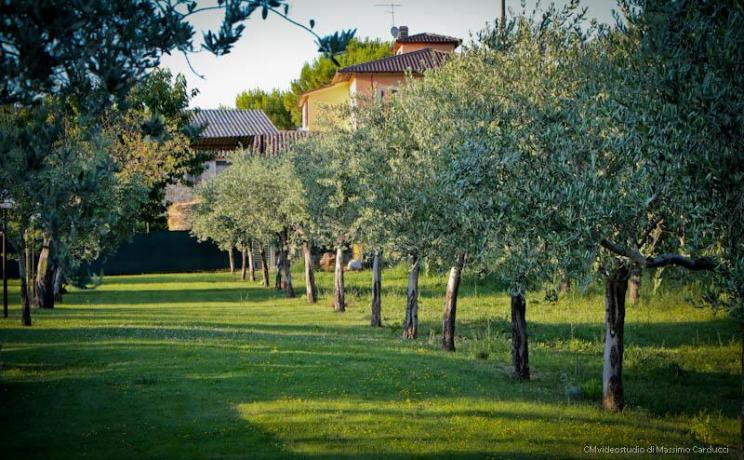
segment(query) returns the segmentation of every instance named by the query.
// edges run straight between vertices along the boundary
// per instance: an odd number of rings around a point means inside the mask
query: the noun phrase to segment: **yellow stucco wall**
[[[350,99],[349,82],[347,81],[336,84],[330,87],[321,89],[307,94],[307,99],[305,103],[307,106],[307,123],[305,128],[314,131],[318,129],[319,116],[326,107],[344,104],[348,104]]]
[[[393,74],[377,74],[361,73],[354,76],[352,80],[352,93],[357,94],[363,97],[368,97],[372,95],[373,91],[385,90],[388,95],[387,90],[398,87],[401,83],[405,82],[406,75],[401,73]]]

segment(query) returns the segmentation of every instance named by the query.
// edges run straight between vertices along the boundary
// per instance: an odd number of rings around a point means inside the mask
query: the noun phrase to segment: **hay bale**
[[[167,217],[168,229],[171,231],[187,231],[191,229],[190,219],[193,207],[195,203],[193,202],[187,202],[183,203],[173,203],[168,208]]]
[[[335,267],[336,255],[332,252],[324,252],[320,260],[319,265],[321,270],[329,272],[334,271]]]

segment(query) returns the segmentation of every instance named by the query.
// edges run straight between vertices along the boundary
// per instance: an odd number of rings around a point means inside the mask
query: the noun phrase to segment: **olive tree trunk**
[[[560,284],[560,293],[565,294],[566,294],[570,293],[571,289],[571,278],[567,276],[563,276],[561,279]]]
[[[249,277],[250,281],[255,282],[256,280],[255,269],[253,249],[253,243],[251,242],[248,247],[248,252],[247,250],[248,255],[249,275]]]
[[[33,268],[34,258],[32,254],[31,242],[29,238],[26,243],[25,252],[25,266],[26,270],[25,279],[27,288],[26,293],[29,303],[33,297],[33,287],[34,283]]]
[[[34,299],[35,303],[38,308],[50,309],[54,309],[54,276],[55,270],[51,258],[51,251],[52,239],[50,235],[45,235],[43,239],[42,249],[39,253],[37,269],[36,271]]]
[[[624,399],[622,379],[622,370],[624,347],[625,298],[628,285],[628,270],[622,267],[605,278],[605,307],[606,311],[605,320],[606,333],[605,337],[603,375],[603,406],[609,411],[621,411],[624,406]]]
[[[740,424],[741,422],[740,431],[741,442],[740,447],[741,451],[744,451],[744,319],[741,323],[741,339],[742,343],[741,358],[741,392],[742,398],[741,403]]]
[[[512,338],[512,355],[513,377],[522,380],[529,380],[530,376],[529,364],[528,337],[526,327],[526,300],[523,294],[511,295],[511,316]]]
[[[420,261],[418,256],[413,256],[411,265],[409,269],[407,292],[406,314],[403,332],[403,339],[416,339],[418,331],[418,301],[419,289],[418,285],[420,268]]]
[[[317,303],[317,288],[314,275],[312,256],[309,241],[303,241],[302,248],[303,252],[306,295],[308,303]]]
[[[284,273],[285,284],[286,284],[287,295],[290,299],[296,297],[292,282],[291,265],[290,257],[289,252],[289,245],[288,230],[285,228],[282,235],[282,252],[283,256],[282,261],[282,270]]]
[[[338,312],[344,312],[346,307],[345,298],[343,263],[343,249],[341,245],[339,245],[336,250],[336,254],[334,280],[335,289],[334,290],[334,310]]]
[[[371,327],[382,327],[381,312],[381,279],[382,275],[381,270],[381,264],[382,250],[376,249],[374,253],[372,268],[372,290],[371,313],[371,319],[370,323]]]
[[[29,295],[27,279],[27,262],[26,260],[27,248],[21,247],[18,252],[19,275],[21,284],[22,317],[22,325],[27,326],[32,326],[31,316],[30,295]]]
[[[63,269],[59,266],[57,266],[54,275],[54,296],[55,302],[63,302],[63,291],[64,273]]]
[[[443,324],[443,336],[442,340],[443,350],[455,352],[455,334],[456,312],[458,291],[461,279],[462,270],[464,265],[464,254],[460,254],[455,265],[451,268],[447,288],[444,305]]]
[[[233,251],[234,247],[230,247],[228,250],[228,255],[229,269],[231,274],[235,274],[235,264]]]
[[[262,270],[263,285],[268,288],[269,286],[269,271],[266,254],[266,250],[262,247],[260,251],[261,262]]]
[[[244,280],[243,281],[247,279],[247,249],[243,246],[241,253],[241,280]]]
[[[641,277],[641,272],[639,268],[635,268],[630,272],[630,276],[628,286],[628,292],[630,300],[631,305],[637,305],[640,299]]]
[[[284,246],[283,239],[280,233],[278,240],[278,247],[276,253],[275,270],[276,268],[275,277],[275,290],[282,290],[282,272],[284,264]]]

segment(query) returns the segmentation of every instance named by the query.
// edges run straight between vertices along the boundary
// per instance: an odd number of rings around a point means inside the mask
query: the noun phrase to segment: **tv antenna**
[[[402,7],[405,5],[393,3],[388,3],[384,4],[377,4],[374,6],[379,7],[386,7],[390,9],[385,12],[391,14],[392,26],[394,29],[395,27],[395,8],[398,7]]]

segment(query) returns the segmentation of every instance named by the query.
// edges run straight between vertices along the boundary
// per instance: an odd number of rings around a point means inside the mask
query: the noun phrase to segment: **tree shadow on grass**
[[[186,303],[235,302],[246,300],[253,302],[260,302],[287,298],[286,292],[251,284],[231,285],[229,287],[188,289],[175,290],[149,289],[127,290],[117,291],[107,290],[95,291],[97,290],[71,292],[65,296],[64,301],[58,305],[63,309],[66,304],[119,305],[140,305],[144,304],[163,305]]]
[[[532,366],[539,380],[523,385],[516,384],[494,367],[497,363],[477,361],[466,351],[450,354],[439,351],[438,342],[391,340],[391,332],[363,326],[306,326],[302,325],[205,322],[201,324],[147,327],[126,325],[120,327],[102,326],[62,329],[3,329],[1,337],[5,343],[23,342],[28,350],[13,353],[31,353],[34,359],[27,364],[44,363],[50,350],[65,350],[76,358],[91,352],[91,363],[97,354],[119,353],[129,347],[148,361],[177,351],[249,353],[255,358],[267,358],[260,369],[279,366],[291,375],[316,367],[313,373],[318,380],[352,382],[368,379],[370,372],[383,367],[387,372],[374,380],[378,386],[393,378],[395,385],[383,385],[395,393],[423,368],[437,384],[431,387],[440,396],[453,396],[464,393],[460,387],[449,387],[452,375],[480,379],[482,386],[464,392],[472,396],[490,396],[494,379],[508,386],[506,399],[523,397],[529,400],[561,400],[563,391],[561,373],[570,372],[575,362],[581,360],[585,378],[596,381],[601,375],[601,348],[593,352],[576,352],[550,343],[563,337],[566,325],[531,324],[532,346],[544,345],[532,350]],[[652,351],[648,360],[625,360],[626,395],[630,405],[642,407],[657,415],[684,413],[692,416],[703,410],[722,409],[729,417],[737,414],[724,402],[738,396],[738,376],[728,373],[699,371],[670,365],[664,356],[655,356]],[[645,326],[650,337],[672,336],[670,329],[695,327],[699,323],[656,323]],[[355,384],[334,386],[344,394],[357,397],[370,394]],[[689,398],[690,388],[706,388],[707,398]],[[694,339],[682,334],[676,346],[691,345]],[[630,333],[626,344],[641,347],[653,346],[653,342],[634,343]],[[292,386],[293,391],[302,393],[302,379],[296,374],[299,384]],[[506,354],[496,361],[508,363]],[[721,402],[712,408],[710,400]],[[28,344],[42,345],[36,349]],[[72,361],[72,368],[80,361]]]
[[[631,346],[651,346],[673,348],[686,346],[717,345],[727,343],[734,338],[738,341],[738,325],[724,316],[704,321],[646,322],[627,321],[625,327],[625,342],[626,349]],[[570,340],[589,342],[603,342],[605,331],[603,323],[550,323],[527,320],[527,327],[530,343],[541,343],[550,348],[554,348]],[[500,318],[459,321],[456,332],[458,336],[471,338],[476,337],[482,338],[488,335],[488,329],[496,337],[511,337],[511,323]],[[441,323],[432,321],[423,321],[419,323],[420,330],[441,332]]]
[[[206,271],[183,273],[172,273],[129,275],[103,276],[103,286],[114,285],[149,284],[180,284],[196,282],[201,283],[222,283],[234,281],[239,281],[239,274],[232,274],[225,270],[219,271]]]
[[[0,425],[12,427],[0,434],[0,444],[9,446],[10,457],[47,457],[80,445],[79,451],[96,457],[112,448],[120,455],[175,457],[227,457],[278,458],[380,458],[379,452],[340,453],[324,450],[308,455],[295,453],[283,437],[251,421],[241,419],[235,408],[244,403],[281,401],[288,398],[322,401],[344,398],[385,403],[373,416],[408,417],[410,423],[422,415],[389,409],[410,400],[470,398],[511,403],[546,403],[557,408],[566,407],[560,375],[579,358],[586,361],[587,375],[600,377],[601,353],[594,351],[603,334],[602,324],[529,323],[533,368],[540,377],[528,383],[513,382],[491,361],[478,361],[462,351],[448,355],[423,338],[413,342],[399,340],[397,328],[374,329],[360,324],[280,324],[255,322],[247,305],[245,317],[233,322],[221,321],[222,306],[201,307],[209,302],[229,302],[226,312],[236,317],[235,303],[244,291],[251,302],[285,299],[283,293],[260,287],[230,286],[224,289],[109,291],[74,293],[68,298],[76,303],[92,302],[93,307],[66,307],[39,315],[63,315],[72,319],[84,317],[91,327],[66,328],[3,328],[0,332],[4,347],[5,375],[0,388],[9,409],[0,414]],[[734,401],[738,394],[738,378],[731,374],[674,368],[660,356],[647,360],[625,361],[626,396],[631,406],[661,416],[681,414],[687,416],[722,409],[726,417],[736,417]],[[714,344],[716,334],[732,327],[724,318],[706,322],[628,323],[625,346],[646,349],[663,346],[669,348]],[[645,417],[604,414],[601,418],[577,415],[575,420],[596,428],[623,426],[638,431],[666,422]],[[559,415],[458,408],[451,417],[503,418],[506,425],[523,415],[528,420],[560,423]],[[458,346],[491,325],[502,342],[508,338],[510,324],[502,320],[458,322]],[[469,452],[438,452],[421,458],[481,458],[489,453],[486,449]],[[565,344],[570,340],[586,343],[592,353],[573,351]],[[514,458],[532,458],[528,451],[507,449],[501,454]],[[332,446],[343,439],[323,436],[306,440]],[[416,458],[415,452],[388,452],[385,458]],[[442,327],[438,322],[422,322],[421,332]],[[192,310],[202,313],[211,307],[214,318],[193,317]],[[46,421],[40,429],[20,430],[24,426],[37,426],[41,415]],[[599,406],[597,400],[580,403],[589,411]],[[129,439],[142,450],[121,445],[121,439]],[[24,445],[43,445],[39,452],[29,452]],[[158,321],[149,328],[141,322]],[[705,397],[689,397],[705,391]],[[498,362],[509,362],[505,355]]]

